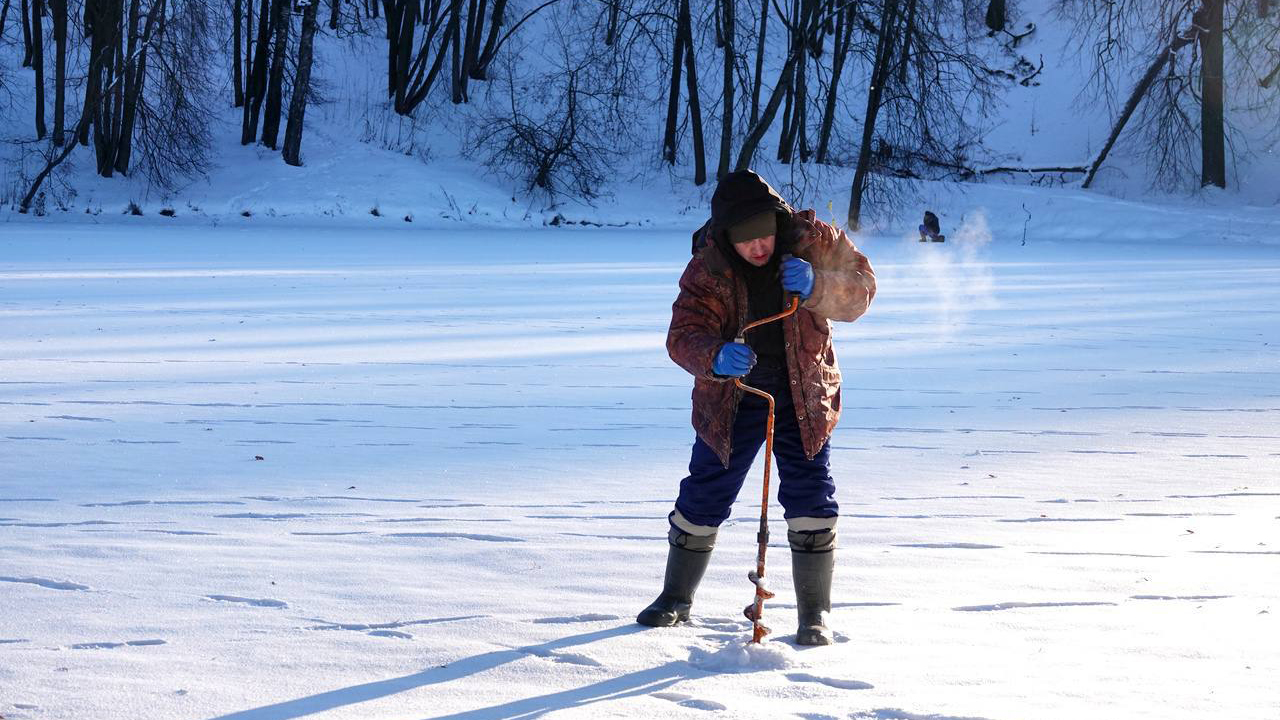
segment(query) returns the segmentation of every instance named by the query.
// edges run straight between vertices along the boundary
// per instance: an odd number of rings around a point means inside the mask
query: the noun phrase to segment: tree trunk
[[[4,0],[3,5],[0,9],[0,37],[3,37],[3,35],[10,7],[10,0]]]
[[[432,24],[428,29],[409,74],[412,78],[409,82],[409,88],[403,108],[397,108],[397,112],[403,115],[409,115],[426,97],[444,66],[444,62],[451,49],[451,35],[446,28],[441,35],[440,45],[435,54],[435,59],[428,71],[427,63],[431,55],[429,51],[430,40],[441,30],[445,17],[451,17],[451,11],[442,14],[439,7],[431,7],[427,13],[432,19]],[[461,0],[451,0],[451,7],[455,4]]]
[[[297,73],[293,88],[283,150],[283,159],[288,165],[301,166],[300,149],[303,132],[303,126],[313,58],[313,40],[316,28],[316,5],[319,0],[311,0],[304,10],[297,59]]]
[[[853,24],[856,20],[853,14],[855,10],[853,5],[846,10],[842,8],[837,17],[835,23],[833,42],[832,75],[824,109],[821,125],[817,157],[817,163],[826,165],[830,140],[837,104],[839,85],[853,35]]]
[[[617,39],[619,11],[621,0],[610,0],[605,42],[606,46],[612,46]]]
[[[83,105],[82,120],[78,125],[78,142],[86,147],[89,143],[90,128],[95,126],[97,115],[97,105],[100,100],[99,85],[103,69],[105,48],[108,33],[105,28],[98,32],[97,26],[105,22],[108,3],[97,0],[85,3],[85,15],[84,20],[85,30],[90,40],[90,47]]]
[[[759,121],[759,98],[761,90],[764,62],[766,33],[770,0],[761,0],[761,10],[756,53],[754,77],[752,83],[752,94],[750,116],[750,124],[753,128],[757,126]]]
[[[123,8],[121,0],[98,0],[94,4],[97,11],[94,18],[94,38],[101,43],[94,72],[99,90],[93,129],[96,170],[103,177],[112,178],[116,154],[119,124],[117,109],[119,105],[119,90],[123,77],[121,73],[122,59],[121,37]]]
[[[254,52],[253,64],[247,86],[251,91],[246,99],[245,113],[242,125],[242,145],[252,144],[257,137],[257,129],[266,92],[267,85],[269,40],[273,24],[270,0],[261,0],[258,16],[258,29]]]
[[[803,60],[799,60],[793,69],[793,76],[787,84],[782,115],[782,125],[780,131],[776,156],[779,161],[785,164],[790,162],[791,149],[793,141],[793,131],[794,109],[797,73],[803,65]],[[799,0],[792,0],[791,7],[791,26],[789,30],[789,50],[794,52],[799,42],[799,15],[798,6]]]
[[[275,36],[272,54],[270,78],[263,118],[262,143],[274,150],[278,149],[278,139],[282,110],[283,79],[289,29],[291,24],[290,13],[290,0],[275,0]]]
[[[707,174],[703,131],[691,23],[689,0],[681,0],[679,16],[681,31],[684,35],[685,57],[688,100],[691,115],[695,164],[695,185],[700,186],[706,182]]]
[[[680,23],[676,21],[673,34],[673,46],[667,115],[663,143],[663,158],[670,166],[675,164],[677,155],[676,140],[679,105],[678,100],[684,56],[682,43],[683,35]]]
[[[125,91],[123,96],[124,114],[120,130],[115,168],[119,172],[127,175],[131,160],[132,138],[138,106],[145,82],[146,72],[147,50],[156,19],[164,13],[165,0],[159,0],[153,4],[148,13],[140,36],[134,36],[139,18],[138,0],[133,0],[130,15],[130,33],[129,50],[126,61],[129,66],[126,74]]]
[[[329,26],[331,30],[337,30],[339,27],[341,0],[330,0],[330,13]]]
[[[68,13],[67,0],[49,0],[53,16],[55,47],[55,98],[53,144],[59,148],[65,141],[65,105]]]
[[[478,4],[481,0],[468,0],[465,25],[460,34],[461,48],[461,63],[457,68],[457,81],[460,87],[460,94],[464,99],[468,97],[471,69],[475,59],[475,35],[479,32],[477,26],[481,24],[477,17],[483,10]]]
[[[1005,29],[1007,22],[1006,0],[990,0],[986,11],[985,20],[987,26],[993,33],[1001,31]]]
[[[1205,10],[1206,28],[1199,34],[1202,53],[1201,68],[1202,95],[1201,102],[1202,186],[1214,185],[1221,188],[1226,188],[1224,115],[1223,102],[1223,24],[1224,0],[1206,0],[1203,6]]]
[[[111,94],[111,104],[110,123],[107,130],[110,140],[103,162],[102,175],[109,178],[115,173],[115,163],[119,151],[124,115],[124,89],[128,76],[127,72],[128,66],[125,61],[125,40],[134,41],[131,22],[126,25],[126,18],[132,18],[136,13],[137,0],[130,0],[131,5],[128,17],[123,14],[123,0],[122,1],[117,16],[116,29],[114,75],[120,79],[115,82]]]
[[[37,139],[42,139],[48,134],[45,119],[44,54],[42,17],[43,11],[42,0],[31,0],[32,63],[35,71],[35,122]]]
[[[720,151],[717,173],[717,179],[724,177],[730,170],[733,133],[733,123],[735,108],[735,88],[734,73],[735,51],[735,8],[736,0],[721,0],[722,7],[721,22],[721,35],[723,43],[723,84],[722,119]]]
[[[31,3],[39,0],[22,0],[21,5],[22,22],[23,26],[24,58],[22,63],[22,67],[31,67],[33,54],[31,22],[30,13],[31,7]]]
[[[488,68],[494,58],[497,49],[498,35],[504,17],[507,0],[496,0],[493,9],[489,25],[489,33],[475,66],[473,78],[481,80],[486,80],[488,76]]]
[[[737,162],[734,170],[749,170],[759,144],[775,117],[792,77],[794,64],[800,60],[793,51],[788,58],[779,76],[779,80],[772,92],[769,100],[757,122],[753,126],[745,141]]]
[[[244,103],[243,76],[243,71],[241,63],[242,51],[242,31],[241,18],[244,12],[244,0],[234,0],[233,17],[233,51],[232,55],[233,75],[233,107],[242,107]]]
[[[463,46],[461,21],[462,7],[462,0],[454,0],[451,11],[452,14],[448,31],[449,41],[452,45],[451,62],[451,72],[452,88],[451,99],[454,104],[461,104],[467,102],[465,79],[462,66]]]
[[[465,75],[465,80],[485,80],[484,74],[478,70],[482,41],[486,29],[485,17],[488,0],[471,0],[470,15],[468,22],[467,43],[465,49],[464,59]]]
[[[394,105],[398,112],[404,106],[408,91],[414,38],[416,30],[418,6],[417,2],[398,0],[393,0],[386,3],[385,12],[387,31],[388,53],[388,95],[394,97]]]
[[[868,92],[859,157],[851,190],[847,227],[855,232],[860,226],[862,197],[874,159],[872,149],[876,123],[883,95],[883,87],[888,78],[891,69],[894,44],[894,30],[898,20],[899,0],[885,0],[880,27],[870,86]]]
[[[1130,95],[1103,148],[1092,164],[1081,187],[1085,189],[1089,188],[1097,172],[1112,148],[1143,97],[1155,81],[1157,76],[1177,51],[1196,40],[1198,33],[1193,23],[1192,28],[1177,34],[1167,46],[1161,49]]]
[[[917,0],[909,0],[906,13],[906,20],[901,51],[898,64],[899,80],[902,85],[906,86],[911,55],[911,47],[915,33],[916,35]],[[925,83],[921,86],[919,102],[924,107],[928,107],[928,96],[931,83]]]

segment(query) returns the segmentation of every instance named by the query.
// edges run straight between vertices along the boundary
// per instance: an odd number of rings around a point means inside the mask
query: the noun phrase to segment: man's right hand
[[[731,377],[738,377],[746,375],[756,363],[756,355],[746,344],[735,342],[730,342],[723,345],[718,352],[713,363],[713,372],[717,375]]]

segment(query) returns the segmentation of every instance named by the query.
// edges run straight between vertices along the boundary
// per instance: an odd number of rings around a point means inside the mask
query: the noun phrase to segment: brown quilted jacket
[[[791,214],[792,235],[790,253],[811,263],[815,274],[814,291],[796,313],[782,321],[790,384],[806,456],[811,458],[822,449],[838,422],[841,406],[841,377],[831,338],[831,320],[854,321],[866,311],[876,291],[875,277],[866,257],[860,253],[843,231],[816,219],[812,209]],[[690,261],[679,282],[680,292],[674,306],[666,345],[671,358],[695,377],[692,399],[692,422],[697,435],[715,451],[727,468],[730,455],[734,420],[742,392],[731,379],[713,375],[713,360],[722,345],[735,339],[746,322],[748,307],[747,288],[715,242],[706,242]],[[724,231],[712,224],[705,229],[708,234]]]

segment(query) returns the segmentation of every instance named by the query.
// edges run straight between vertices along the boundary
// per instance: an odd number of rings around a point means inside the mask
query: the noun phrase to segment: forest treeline
[[[1036,27],[1016,20],[1015,0],[370,0],[0,0],[0,52],[16,61],[0,65],[0,85],[10,99],[34,93],[27,138],[45,159],[19,206],[25,213],[54,167],[82,146],[102,176],[142,172],[161,185],[204,172],[210,161],[209,127],[213,116],[237,108],[242,142],[279,151],[284,163],[303,164],[304,116],[317,97],[311,74],[319,51],[356,39],[374,40],[386,50],[376,58],[389,112],[409,118],[466,113],[466,151],[542,192],[591,197],[605,186],[620,155],[639,152],[689,173],[697,185],[751,164],[767,151],[779,163],[854,167],[847,224],[857,229],[868,207],[885,200],[895,178],[949,177],[963,179],[996,172],[1053,172],[1088,186],[1116,143],[1132,136],[1160,179],[1173,186],[1195,175],[1200,185],[1228,186],[1229,95],[1255,114],[1279,116],[1280,20],[1271,0],[1058,0],[1055,10],[1093,61],[1091,88],[1113,115],[1113,130],[1104,148],[1090,163],[1067,168],[976,168],[970,158],[1004,87],[1037,83],[1044,63],[1022,55],[1020,46]]]

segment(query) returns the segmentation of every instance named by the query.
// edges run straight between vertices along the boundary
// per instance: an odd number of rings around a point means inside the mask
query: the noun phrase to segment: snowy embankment
[[[1051,212],[1084,199],[1025,190],[1040,209],[1022,246],[1019,189],[988,211],[992,242],[976,213],[944,212],[946,245],[880,236],[859,241],[879,271],[880,295],[864,320],[837,328],[846,404],[832,453],[843,516],[832,621],[840,642],[829,648],[797,649],[786,547],[771,549],[770,642],[745,650],[756,508],[746,490],[720,542],[688,627],[644,631],[630,620],[660,587],[666,515],[688,455],[688,377],[666,359],[663,342],[674,285],[689,250],[686,232],[645,230],[425,231],[407,225],[292,229],[279,225],[202,227],[150,216],[105,226],[8,222],[0,233],[0,649],[0,714],[5,718],[379,718],[682,717],[915,719],[1272,718],[1280,700],[1277,614],[1280,602],[1280,258],[1266,240],[1280,232],[1276,213],[1235,214],[1228,229],[1203,208],[1179,212],[1099,199],[1096,213]]]

